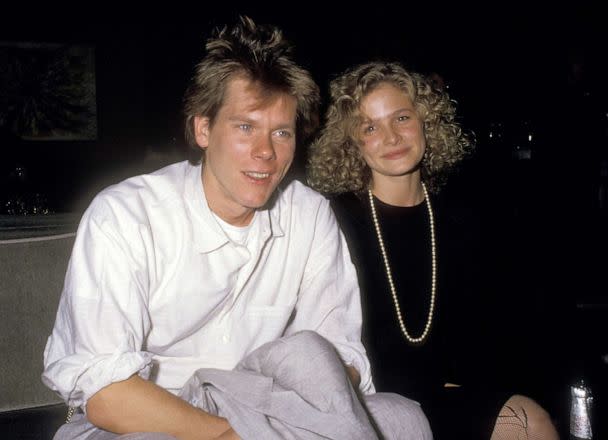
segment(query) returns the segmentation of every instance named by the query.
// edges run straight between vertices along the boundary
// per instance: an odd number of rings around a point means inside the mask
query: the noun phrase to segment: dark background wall
[[[471,8],[433,4],[421,7],[388,4],[350,5],[348,11],[330,11],[303,5],[224,7],[192,6],[182,9],[165,5],[163,10],[142,13],[129,20],[117,11],[96,22],[96,10],[63,15],[55,11],[35,16],[5,14],[0,20],[0,41],[27,41],[92,45],[95,50],[98,128],[97,141],[23,141],[4,129],[0,142],[0,197],[10,197],[17,181],[22,191],[43,193],[51,210],[80,212],[100,189],[119,180],[185,157],[180,101],[194,65],[203,54],[203,44],[214,26],[233,21],[242,12],[259,22],[278,24],[296,45],[296,58],[311,71],[326,97],[329,79],[353,64],[374,59],[398,60],[417,72],[441,74],[458,105],[463,125],[477,135],[477,150],[448,184],[446,195],[476,208],[487,238],[485,257],[497,271],[487,276],[488,291],[518,312],[537,330],[524,344],[525,332],[516,325],[506,352],[526,346],[521,362],[531,363],[535,351],[549,352],[556,371],[568,364],[576,374],[598,370],[597,376],[606,377],[606,366],[600,366],[599,353],[608,353],[606,340],[608,225],[608,122],[606,48],[608,33],[601,8],[583,3],[560,8],[510,4]],[[301,177],[306,149],[300,149],[293,173]],[[13,174],[17,166],[26,171],[20,182]]]
[[[128,21],[116,18],[94,21],[95,13],[60,13],[51,11],[48,16],[4,15],[0,28],[0,41],[26,41],[83,44],[93,45],[95,52],[99,136],[95,142],[27,142],[9,138],[11,133],[2,133],[3,171],[19,163],[28,171],[30,182],[43,185],[55,210],[79,210],[99,188],[139,170],[148,152],[180,153],[183,144],[181,110],[181,97],[194,65],[203,53],[203,43],[214,26],[234,20],[238,13],[247,13],[258,21],[279,24],[297,47],[297,59],[309,68],[326,94],[328,79],[350,65],[372,59],[396,59],[423,73],[437,72],[443,76],[459,106],[464,125],[477,134],[479,156],[498,154],[497,147],[488,144],[488,133],[493,123],[502,122],[505,136],[520,137],[505,147],[504,156],[496,165],[506,166],[514,143],[524,136],[524,123],[531,125],[537,151],[534,160],[544,160],[542,149],[546,148],[550,154],[581,159],[597,146],[565,145],[562,134],[583,109],[571,106],[568,95],[583,88],[599,101],[605,94],[604,44],[607,39],[600,14],[593,8],[568,9],[519,7],[510,2],[509,6],[471,9],[433,5],[423,8],[389,5],[355,8],[340,12],[312,8],[299,11],[275,7],[191,7],[182,11],[168,6],[155,14],[148,12]],[[572,74],[575,62],[582,67],[584,76],[574,85]],[[594,163],[588,171],[595,177],[599,176],[599,165]],[[592,188],[585,195],[593,204]],[[605,104],[599,111],[605,123]],[[302,160],[306,152],[301,148],[298,159]]]

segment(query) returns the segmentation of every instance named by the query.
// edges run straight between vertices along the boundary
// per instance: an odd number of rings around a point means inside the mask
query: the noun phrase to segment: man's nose
[[[256,142],[253,149],[253,157],[264,160],[270,160],[276,158],[276,154],[272,140],[272,134],[261,136]]]

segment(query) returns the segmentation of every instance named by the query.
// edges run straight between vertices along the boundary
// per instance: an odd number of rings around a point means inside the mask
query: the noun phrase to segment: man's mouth
[[[255,172],[244,172],[245,175],[254,179],[259,180],[265,179],[269,177],[270,175],[270,173]]]

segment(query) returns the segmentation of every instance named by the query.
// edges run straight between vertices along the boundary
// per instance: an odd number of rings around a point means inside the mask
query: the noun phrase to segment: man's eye
[[[285,138],[289,138],[292,137],[292,133],[290,131],[286,130],[278,130],[274,133],[279,137]]]
[[[239,129],[246,132],[250,132],[252,130],[252,126],[249,124],[240,124],[239,127]]]

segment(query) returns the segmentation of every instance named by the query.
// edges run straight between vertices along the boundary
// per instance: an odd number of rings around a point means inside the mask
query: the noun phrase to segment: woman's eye
[[[399,116],[398,115],[397,121],[400,122],[404,122],[410,119],[409,116],[403,115]]]
[[[366,126],[363,131],[364,131],[365,134],[370,134],[372,133],[377,129],[373,126]]]

